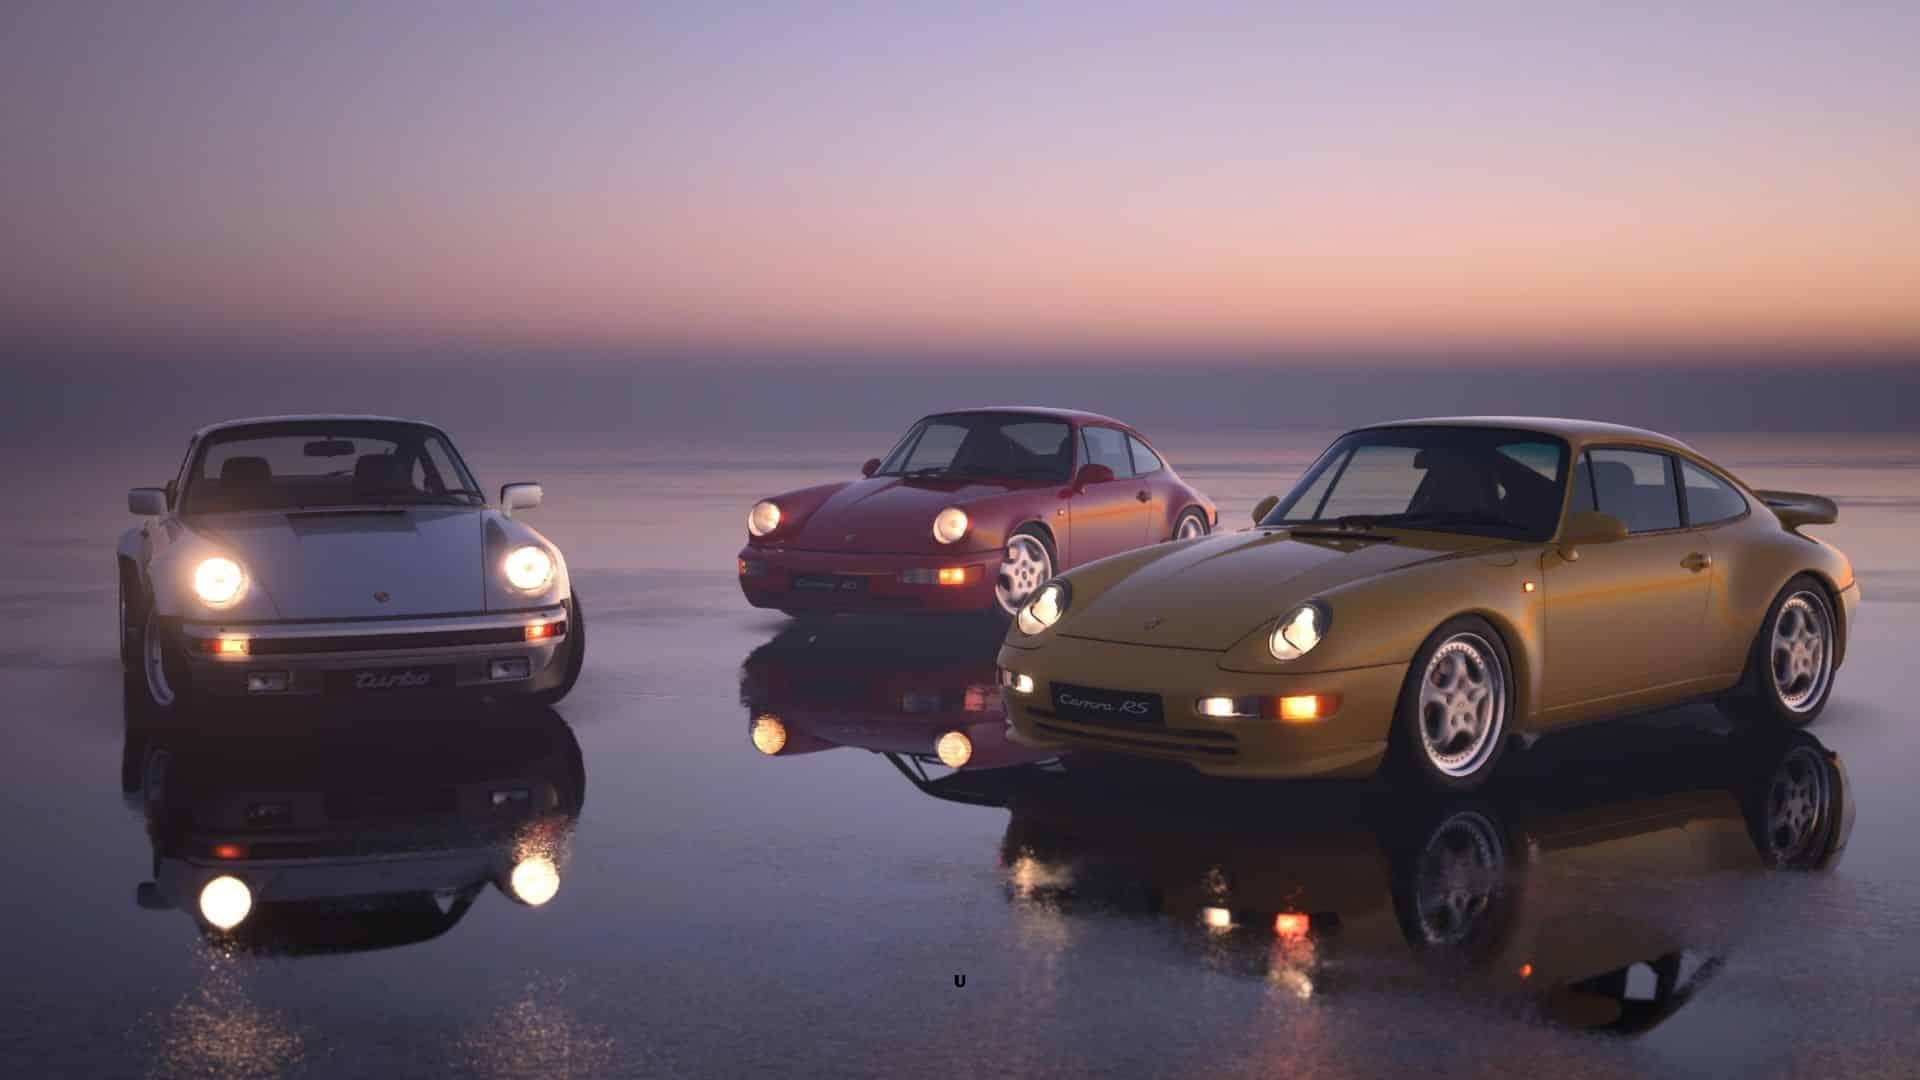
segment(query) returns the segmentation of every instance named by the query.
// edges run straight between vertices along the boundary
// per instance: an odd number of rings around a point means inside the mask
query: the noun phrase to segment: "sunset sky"
[[[380,346],[584,350],[632,356],[709,351],[1219,350],[1637,347],[1920,347],[1920,4],[1491,5],[1022,3],[777,5],[596,3],[104,4],[10,0],[0,14],[0,347]]]

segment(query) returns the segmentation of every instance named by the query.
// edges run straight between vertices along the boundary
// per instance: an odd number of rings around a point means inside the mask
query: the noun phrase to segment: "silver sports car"
[[[177,477],[164,488],[134,488],[128,509],[148,520],[124,533],[118,546],[120,650],[133,695],[157,714],[183,710],[196,701],[402,695],[517,696],[552,704],[573,688],[586,648],[583,613],[559,549],[513,514],[540,505],[543,490],[536,483],[507,484],[491,506],[445,433],[429,424],[392,418],[342,415],[261,418],[216,424],[194,434]]]

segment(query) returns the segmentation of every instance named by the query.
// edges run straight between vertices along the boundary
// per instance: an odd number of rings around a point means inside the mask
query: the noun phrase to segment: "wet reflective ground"
[[[0,524],[11,558],[0,574],[0,680],[8,752],[0,759],[11,976],[0,987],[0,1069],[10,1075],[627,1075],[947,1072],[1374,1075],[1413,1068],[1557,1074],[1912,1075],[1920,1048],[1920,865],[1910,658],[1920,640],[1920,559],[1912,547],[1920,442],[1834,438],[1782,444],[1698,437],[1752,483],[1836,495],[1866,603],[1829,711],[1805,738],[1736,738],[1698,708],[1542,743],[1481,799],[1412,801],[1364,784],[1223,784],[1118,761],[1033,762],[1001,740],[991,628],[864,622],[805,629],[743,607],[729,565],[746,505],[762,494],[852,472],[871,444],[529,451],[468,446],[484,481],[543,480],[549,497],[534,520],[567,550],[594,626],[587,675],[559,710],[241,715],[160,732],[126,724],[112,643],[111,549],[125,489],[171,470],[170,450],[39,465],[35,511]],[[1321,441],[1165,436],[1169,456],[1237,522],[1259,495],[1288,483]],[[230,892],[206,889],[219,876],[251,882],[244,911]]]

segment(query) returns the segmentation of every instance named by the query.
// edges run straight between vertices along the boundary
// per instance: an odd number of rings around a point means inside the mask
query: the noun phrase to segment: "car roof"
[[[926,415],[937,416],[995,413],[1019,413],[1081,423],[1103,423],[1133,430],[1131,425],[1111,417],[1088,411],[1045,406],[992,406],[941,410]]]
[[[1477,427],[1514,429],[1558,436],[1575,445],[1616,442],[1634,443],[1681,450],[1697,455],[1698,451],[1677,438],[1647,429],[1599,421],[1571,418],[1527,416],[1457,416],[1414,418],[1366,425],[1356,430],[1367,430],[1402,427]]]
[[[284,423],[311,422],[383,422],[415,425],[440,430],[438,426],[428,422],[409,418],[369,414],[328,413],[324,414],[290,414],[231,419],[207,425],[194,432],[195,440],[214,432],[243,427]]]

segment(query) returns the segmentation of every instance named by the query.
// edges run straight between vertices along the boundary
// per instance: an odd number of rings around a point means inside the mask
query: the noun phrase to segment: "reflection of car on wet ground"
[[[1218,521],[1213,502],[1184,482],[1142,434],[1116,420],[1090,413],[1044,408],[961,410],[929,416],[915,423],[885,458],[867,461],[861,478],[789,492],[756,503],[748,518],[748,541],[737,557],[741,587],[750,604],[794,614],[861,612],[1011,613],[1056,572],[1155,542],[1206,535]]]
[[[1476,1000],[1580,1027],[1641,1032],[1677,1009],[1721,966],[1725,941],[1697,942],[1689,898],[1734,871],[1830,869],[1845,847],[1854,814],[1844,770],[1836,756],[1803,732],[1722,736],[1690,728],[1634,732],[1633,749],[1495,786],[1484,795],[1413,799],[1346,784],[1208,785],[1189,780],[1119,782],[1031,767],[920,782],[927,794],[967,804],[1006,806],[1011,812],[1001,855],[1007,896],[1020,910],[1041,918],[1150,917],[1171,922],[1207,963],[1257,976],[1303,997],[1382,988],[1412,978],[1424,986],[1452,983]]]
[[[1068,574],[1041,588],[1016,617],[1001,653],[1016,740],[1041,748],[1092,747],[1179,760],[1212,774],[1268,777],[1371,774],[1386,759],[1429,787],[1470,790],[1493,773],[1508,743],[1597,719],[1711,697],[1742,722],[1802,726],[1828,701],[1860,593],[1847,558],[1801,529],[1835,520],[1834,504],[1820,497],[1751,490],[1680,442],[1648,431],[1586,421],[1464,417],[1363,427],[1336,440],[1285,498],[1262,501],[1253,530],[1143,549]]]
[[[150,736],[130,726],[124,782],[145,808],[153,854],[152,877],[137,889],[141,907],[183,910],[207,936],[233,946],[283,952],[353,951],[409,944],[441,935],[457,923],[490,886],[521,905],[539,906],[553,899],[559,888],[570,832],[583,804],[585,779],[580,749],[566,723],[550,709],[514,714],[471,707],[443,714],[414,710],[403,716],[288,716],[268,730],[238,722],[195,721]],[[286,751],[289,724],[314,724],[316,731],[296,755]]]
[[[584,614],[558,548],[512,513],[540,505],[539,484],[507,484],[491,506],[445,433],[424,423],[375,417],[315,416],[236,421],[203,428],[192,437],[177,477],[163,488],[136,488],[128,494],[129,510],[150,520],[122,535],[118,550],[122,663],[134,688],[155,712],[181,711],[193,701],[311,699],[317,696],[515,696],[551,705],[572,689],[584,659]]]
[[[959,769],[985,769],[1038,761],[1055,755],[1012,744],[1007,738],[1004,710],[992,659],[1001,631],[993,624],[912,620],[902,623],[846,621],[791,625],[753,651],[742,664],[740,693],[754,747],[768,756],[789,756],[848,746],[898,756],[911,768],[936,763]]]

